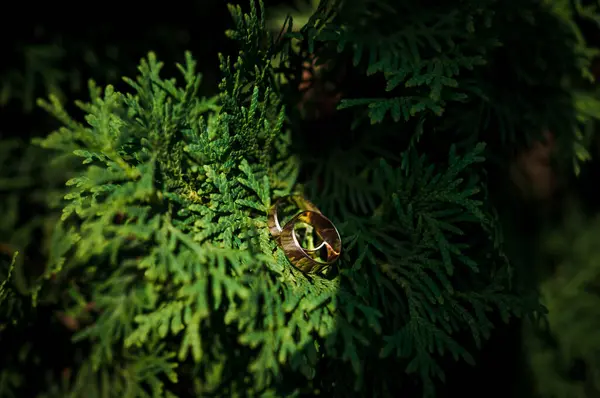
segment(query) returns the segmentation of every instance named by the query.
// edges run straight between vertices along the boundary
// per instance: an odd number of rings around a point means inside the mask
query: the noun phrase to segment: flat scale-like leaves
[[[130,89],[123,92],[90,84],[90,102],[77,104],[85,114],[84,121],[73,120],[56,96],[40,103],[64,125],[37,144],[80,162],[69,174],[61,204],[63,216],[54,231],[44,277],[69,285],[56,301],[70,314],[85,312],[74,332],[73,375],[49,386],[44,397],[292,396],[319,392],[333,396],[387,396],[407,377],[417,377],[425,396],[433,396],[435,379],[445,379],[441,355],[473,363],[475,350],[493,329],[490,312],[497,311],[505,318],[532,312],[511,288],[511,269],[502,251],[496,220],[488,202],[483,174],[486,149],[477,130],[466,140],[452,135],[479,122],[492,101],[478,75],[499,43],[494,24],[498,3],[491,0],[419,7],[403,2],[378,0],[321,1],[304,27],[275,41],[267,31],[262,2],[252,2],[248,14],[231,5],[234,27],[227,35],[241,43],[238,57],[220,57],[223,78],[215,98],[200,98],[197,93],[201,81],[194,58],[187,54],[178,79],[166,79],[161,74],[163,65],[152,52],[140,64],[138,77],[125,80]],[[313,52],[318,46],[351,57],[356,70],[381,77],[381,98],[346,98],[339,108],[371,123],[354,123],[367,136],[383,137],[389,133],[391,140],[352,142],[360,134],[348,134],[348,149],[332,149],[326,158],[299,158],[292,153],[291,132],[294,110],[283,106],[291,79],[281,79],[272,63],[286,38],[294,41],[293,50]],[[277,198],[301,190],[306,182],[306,193],[335,224],[344,239],[340,266],[325,277],[308,277],[295,270],[269,235],[266,213]],[[594,118],[595,104],[581,96],[581,111]],[[10,385],[15,375],[1,372],[0,387]],[[10,292],[0,285],[0,300],[8,301]],[[292,75],[292,62],[284,62],[287,74]],[[585,148],[577,147],[580,158],[585,158]]]
[[[184,84],[160,77],[161,64],[152,53],[141,64],[138,78],[125,80],[134,91],[125,94],[108,87],[102,92],[91,84],[92,102],[78,104],[87,113],[85,124],[72,121],[58,100],[42,103],[44,107],[61,119],[66,125],[40,142],[46,148],[73,153],[81,158],[84,168],[69,181],[62,220],[57,228],[67,245],[57,250],[47,274],[86,275],[78,282],[86,300],[94,303],[95,318],[75,334],[75,342],[89,341],[93,346],[77,377],[100,394],[112,394],[120,391],[102,383],[102,377],[115,378],[119,367],[145,360],[155,365],[154,371],[119,376],[153,389],[153,396],[162,396],[170,390],[165,383],[192,376],[175,369],[175,360],[199,363],[197,394],[224,394],[242,386],[247,392],[263,393],[273,388],[287,364],[309,376],[316,363],[315,347],[304,353],[304,347],[315,345],[314,338],[333,336],[339,281],[325,279],[312,282],[294,270],[268,234],[266,217],[274,197],[292,192],[298,163],[288,151],[289,135],[283,130],[284,110],[269,84],[270,54],[263,47],[264,26],[255,8],[247,16],[232,8],[246,54],[234,65],[222,59],[224,77],[219,98],[207,99],[196,97],[199,80],[192,57],[187,53],[185,65],[179,65]],[[348,328],[346,357],[356,364],[360,361],[353,346],[360,330]],[[129,397],[144,397],[142,390],[131,390]],[[246,64],[256,56],[257,64]],[[70,393],[80,392],[74,384]],[[95,377],[88,366],[100,373]]]

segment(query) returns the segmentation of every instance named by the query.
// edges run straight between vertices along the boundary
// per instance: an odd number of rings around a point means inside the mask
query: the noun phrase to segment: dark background
[[[145,2],[83,2],[70,4],[15,2],[10,3],[10,11],[5,4],[0,14],[0,90],[10,87],[13,92],[0,106],[0,138],[20,138],[24,140],[45,134],[59,125],[42,110],[32,104],[33,98],[46,96],[44,71],[49,69],[66,71],[66,76],[58,80],[64,96],[70,100],[87,98],[85,83],[88,78],[93,78],[100,85],[110,83],[123,88],[120,76],[134,76],[139,59],[143,57],[151,50],[156,52],[159,59],[165,62],[165,75],[171,74],[174,62],[182,62],[184,49],[192,51],[204,76],[202,92],[207,94],[214,93],[219,80],[217,53],[236,54],[236,47],[223,34],[230,21],[225,0],[173,1],[152,4]],[[476,367],[448,361],[446,387],[440,390],[440,396],[480,396],[507,397],[528,396],[525,370],[519,357],[520,327],[518,321],[504,326],[498,318],[498,327],[479,355]],[[35,48],[44,49],[54,56],[32,58]],[[97,55],[95,61],[85,58],[88,49]],[[268,7],[285,1],[267,1]],[[117,54],[110,55],[110,48],[118,48]],[[588,30],[590,37],[595,35],[594,30]],[[64,54],[59,55],[58,48],[63,48]],[[248,1],[239,1],[244,7]]]

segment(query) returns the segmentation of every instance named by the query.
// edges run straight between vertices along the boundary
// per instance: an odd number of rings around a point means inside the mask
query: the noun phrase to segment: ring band
[[[293,204],[300,210],[306,210],[321,213],[320,211],[313,203],[299,195],[289,195],[277,200],[274,205],[270,208],[268,220],[268,226],[271,234],[277,242],[278,241],[283,230],[283,228],[280,223],[278,212],[280,206],[286,202]]]
[[[321,213],[315,205],[301,196],[291,195],[277,201],[270,210],[268,220],[268,225],[271,233],[292,264],[301,271],[305,273],[318,273],[332,264],[338,259],[341,253],[341,238],[333,223]],[[314,227],[318,236],[322,239],[322,243],[315,249],[304,249],[298,239],[295,230],[298,223],[304,223]],[[277,209],[285,201],[296,205],[300,211],[291,220],[281,227]],[[322,249],[326,249],[327,255],[326,260],[320,260],[319,255]]]

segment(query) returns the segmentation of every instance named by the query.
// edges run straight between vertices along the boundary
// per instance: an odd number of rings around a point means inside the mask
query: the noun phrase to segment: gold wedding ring
[[[316,206],[301,196],[297,195],[291,195],[280,199],[271,207],[268,217],[268,226],[271,233],[277,243],[284,252],[292,264],[302,272],[311,274],[318,273],[333,264],[339,258],[341,251],[341,238],[338,231],[330,220],[324,216]],[[308,250],[302,246],[296,234],[296,228],[298,224],[306,224],[312,226],[318,236],[323,241],[316,247]],[[279,210],[285,204],[294,206],[299,212],[292,217],[288,222],[281,226]],[[326,249],[326,258],[321,260],[320,255]]]

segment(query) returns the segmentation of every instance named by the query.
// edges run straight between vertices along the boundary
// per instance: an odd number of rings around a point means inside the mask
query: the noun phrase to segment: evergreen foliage
[[[238,58],[220,57],[223,78],[217,96],[206,98],[198,94],[200,81],[195,58],[187,52],[179,80],[161,77],[162,64],[152,52],[141,62],[136,79],[126,79],[129,91],[89,84],[91,100],[78,103],[86,122],[73,118],[56,95],[39,103],[64,126],[34,143],[53,159],[47,186],[40,187],[52,207],[60,208],[60,219],[43,219],[51,226],[44,265],[37,270],[14,249],[1,258],[5,281],[0,285],[2,361],[0,373],[0,396],[80,397],[290,396],[315,394],[380,397],[417,394],[434,396],[438,380],[444,380],[448,357],[474,364],[477,350],[495,327],[495,317],[536,316],[544,312],[533,291],[514,282],[515,271],[504,251],[503,236],[491,193],[494,161],[507,162],[511,150],[524,145],[550,127],[566,145],[561,157],[571,166],[587,158],[585,126],[600,116],[600,105],[585,85],[594,51],[587,47],[573,21],[576,15],[595,17],[595,10],[560,2],[465,0],[453,3],[432,1],[418,7],[409,2],[377,0],[323,1],[299,30],[289,18],[277,38],[268,31],[262,2],[251,1],[249,13],[231,5],[234,27],[228,34],[241,47]],[[271,238],[266,225],[267,211],[275,199],[293,192],[307,195],[335,224],[343,238],[343,258],[330,274],[310,277],[295,270]],[[344,98],[331,120],[310,121],[296,108],[304,63],[312,56],[327,66],[320,78],[335,81]],[[74,342],[59,366],[37,356],[33,345],[5,345],[32,328],[45,327]],[[14,248],[28,247],[31,233],[17,234],[17,221],[9,220],[5,234],[16,239]],[[26,365],[46,366],[48,374],[32,376],[25,385]],[[26,181],[27,170],[21,170],[13,181]],[[73,335],[55,320],[57,311]],[[68,175],[66,188],[55,184]]]
[[[571,203],[571,207],[562,224],[547,233],[543,242],[543,257],[538,271],[540,282],[541,299],[547,307],[549,312],[543,322],[525,328],[526,353],[531,366],[536,393],[541,397],[554,398],[594,397],[600,392],[600,385],[598,355],[600,344],[598,337],[598,320],[599,296],[598,292],[599,270],[597,237],[599,229],[598,218],[586,219],[578,207]]]

